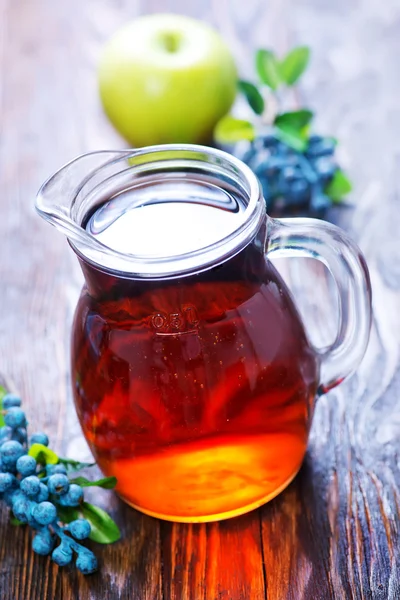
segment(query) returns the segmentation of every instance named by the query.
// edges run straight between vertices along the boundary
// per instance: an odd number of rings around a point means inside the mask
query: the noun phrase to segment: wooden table
[[[76,259],[61,236],[37,217],[33,209],[34,194],[43,180],[58,167],[81,152],[124,144],[102,114],[96,89],[95,62],[104,40],[120,25],[138,13],[173,10],[209,20],[221,29],[244,69],[249,69],[252,45],[272,46],[280,52],[299,42],[312,45],[313,64],[301,90],[303,100],[317,110],[319,130],[337,135],[341,142],[341,158],[355,179],[355,211],[344,213],[343,225],[356,237],[369,262],[374,292],[374,322],[369,351],[356,375],[318,402],[307,458],[299,476],[276,500],[249,515],[222,523],[194,526],[160,522],[125,507],[111,492],[99,499],[112,513],[124,533],[118,544],[97,549],[101,564],[99,574],[85,578],[72,569],[61,569],[30,551],[30,531],[9,525],[7,509],[1,508],[0,549],[0,600],[251,600],[400,599],[399,503],[400,375],[400,213],[399,209],[400,111],[400,3],[396,0],[369,0],[326,2],[318,0],[191,0],[68,0],[0,0],[1,78],[0,205],[0,371],[3,377],[22,394],[32,427],[50,432],[56,451],[85,459],[88,452],[77,423],[69,385],[69,330],[82,279]]]

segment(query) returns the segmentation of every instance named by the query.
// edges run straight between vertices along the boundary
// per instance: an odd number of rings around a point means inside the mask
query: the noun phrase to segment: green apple
[[[214,127],[220,118],[229,111],[236,95],[237,73],[233,58],[227,46],[217,32],[202,22],[187,17],[170,14],[158,14],[139,17],[117,32],[105,46],[99,65],[99,82],[101,99],[106,113],[117,130],[134,146],[179,142],[186,143],[206,143],[211,140]]]

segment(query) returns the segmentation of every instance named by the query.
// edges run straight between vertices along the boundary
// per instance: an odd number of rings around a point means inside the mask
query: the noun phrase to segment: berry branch
[[[297,212],[314,216],[323,216],[325,210],[333,203],[339,203],[352,189],[350,181],[334,160],[334,156],[337,143],[333,138],[311,134],[311,125],[314,115],[308,108],[299,107],[297,97],[293,110],[283,110],[288,104],[285,94],[288,90],[296,91],[295,85],[308,67],[311,52],[307,46],[293,48],[284,58],[278,59],[272,50],[262,49],[257,50],[255,56],[255,68],[258,79],[257,84],[243,79],[238,82],[238,90],[243,95],[254,115],[253,121],[238,119],[230,115],[224,117],[218,122],[214,132],[216,142],[222,144],[231,144],[247,141],[248,147],[240,158],[250,166],[260,180],[269,211],[278,213]]]
[[[91,481],[81,476],[72,479],[68,475],[86,467],[95,465],[60,458],[48,447],[49,439],[45,433],[33,434],[28,441],[26,416],[21,407],[21,399],[15,395],[7,392],[0,385],[0,498],[10,507],[12,514],[11,523],[15,525],[28,524],[35,532],[32,543],[32,549],[40,555],[51,555],[52,560],[60,566],[69,565],[76,554],[76,567],[84,574],[93,573],[97,568],[97,560],[93,552],[78,542],[88,538],[101,543],[111,543],[119,539],[120,532],[116,524],[106,512],[84,501],[84,487],[97,486],[110,489],[116,485],[116,479],[112,477],[103,478],[97,481]]]

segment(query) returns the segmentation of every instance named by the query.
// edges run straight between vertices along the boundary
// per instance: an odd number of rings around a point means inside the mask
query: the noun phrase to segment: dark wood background
[[[203,18],[219,27],[232,47],[243,72],[250,70],[252,46],[271,46],[281,52],[299,42],[312,45],[312,64],[301,90],[302,100],[317,111],[320,131],[336,135],[341,140],[341,160],[355,179],[354,211],[344,213],[343,225],[351,231],[366,255],[370,267],[374,294],[374,324],[368,354],[356,375],[318,402],[307,459],[300,474],[288,489],[264,508],[238,519],[215,524],[194,526],[164,523],[142,515],[123,505],[111,492],[96,498],[112,511],[123,532],[123,539],[113,546],[96,548],[102,566],[99,573],[86,579],[73,569],[61,569],[30,551],[30,531],[9,526],[7,510],[1,508],[0,545],[0,600],[251,600],[400,599],[399,505],[400,387],[400,213],[399,209],[400,113],[400,4],[398,0],[207,0],[0,0],[0,374],[23,396],[32,428],[49,431],[56,451],[85,459],[89,453],[78,427],[69,389],[69,333],[74,307],[83,280],[76,260],[63,237],[39,219],[33,210],[34,194],[43,180],[64,162],[85,151],[124,145],[102,114],[96,87],[95,64],[102,44],[117,27],[141,12],[172,11]]]

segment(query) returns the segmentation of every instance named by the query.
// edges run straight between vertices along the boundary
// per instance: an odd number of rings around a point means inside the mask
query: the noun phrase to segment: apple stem
[[[180,36],[175,33],[171,32],[167,32],[162,35],[161,40],[166,50],[171,53],[175,53],[179,48],[180,44]]]

